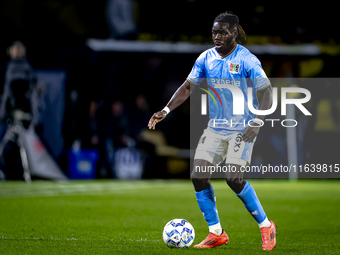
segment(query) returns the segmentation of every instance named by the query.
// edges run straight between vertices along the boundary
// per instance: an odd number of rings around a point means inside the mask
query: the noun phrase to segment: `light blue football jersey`
[[[207,82],[208,86],[206,86],[213,97],[209,96],[209,119],[208,128],[215,133],[226,135],[236,131],[243,132],[249,121],[257,116],[248,109],[248,87],[252,88],[252,104],[255,109],[259,109],[259,103],[257,97],[256,92],[264,89],[270,86],[270,82],[265,73],[258,58],[242,45],[235,43],[234,47],[228,54],[224,55],[219,54],[215,47],[204,51],[197,59],[187,79],[191,84],[198,85]],[[225,85],[237,86],[239,92],[243,94],[244,100],[244,110],[243,114],[233,114],[233,97],[231,91]]]

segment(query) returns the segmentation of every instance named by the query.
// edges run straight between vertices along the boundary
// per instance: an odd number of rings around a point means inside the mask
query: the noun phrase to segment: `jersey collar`
[[[220,56],[221,54],[221,59],[222,59],[228,56],[236,49],[237,44],[235,41],[234,46],[229,52],[224,55],[218,52],[219,54]]]

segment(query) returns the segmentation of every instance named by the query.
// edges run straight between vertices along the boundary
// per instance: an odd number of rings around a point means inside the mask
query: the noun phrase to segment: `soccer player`
[[[205,78],[208,82],[210,91],[218,94],[222,104],[222,108],[209,97],[209,119],[208,126],[204,131],[196,149],[194,160],[194,168],[191,175],[198,204],[209,227],[209,236],[199,244],[195,245],[196,248],[211,248],[228,243],[229,237],[221,226],[216,206],[214,190],[210,182],[210,175],[203,174],[195,171],[196,167],[207,167],[215,166],[223,162],[226,167],[236,169],[235,173],[227,172],[224,177],[229,186],[241,200],[251,215],[258,224],[261,231],[263,250],[272,250],[276,244],[276,224],[268,219],[253,187],[243,177],[241,167],[250,164],[252,149],[265,115],[254,115],[248,108],[247,100],[250,100],[256,110],[268,110],[272,103],[272,87],[266,75],[261,66],[260,61],[241,44],[245,38],[245,34],[236,15],[226,13],[222,13],[215,18],[212,29],[212,38],[215,46],[203,52],[197,59],[186,81],[179,87],[163,110],[155,113],[151,118],[148,125],[149,129],[155,129],[155,125],[162,120],[173,110],[183,103],[190,95],[194,87],[198,86]],[[233,98],[231,86],[235,86],[242,91],[245,99],[244,108],[244,114],[233,114]],[[247,98],[248,87],[253,90],[253,98]],[[259,103],[257,97],[257,92],[263,95]],[[216,120],[224,120],[216,124]],[[229,87],[224,85],[229,83]]]

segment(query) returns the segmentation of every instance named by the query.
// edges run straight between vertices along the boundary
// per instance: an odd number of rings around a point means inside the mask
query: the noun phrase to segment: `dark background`
[[[245,4],[236,3],[224,3],[216,0],[206,1],[202,0],[190,1],[161,1],[151,0],[149,1],[135,1],[134,15],[137,25],[139,34],[152,34],[153,38],[171,41],[178,41],[185,36],[189,39],[195,36],[203,37],[202,41],[206,42],[210,39],[211,26],[214,18],[220,13],[226,11],[237,14],[240,19],[240,23],[248,35],[262,35],[271,36],[276,43],[310,43],[314,42],[335,43],[339,42],[339,35],[335,31],[338,9],[329,5],[315,4],[295,5],[291,3],[275,3],[271,1],[263,1],[260,5],[254,2]],[[30,59],[34,66],[38,68],[48,68],[58,66],[63,55],[67,55],[66,50],[80,45],[88,38],[108,38],[109,34],[106,19],[106,1],[100,0],[95,2],[77,1],[61,1],[51,0],[47,1],[5,0],[0,2],[0,29],[2,36],[0,46],[4,49],[17,39],[23,40],[34,58]],[[2,50],[1,55],[2,62],[6,60],[6,51]]]
[[[36,70],[65,70],[67,74],[65,93],[65,111],[63,127],[63,136],[65,144],[65,154],[56,159],[67,173],[65,156],[77,136],[77,119],[88,112],[88,105],[91,100],[97,101],[101,112],[100,118],[104,119],[113,100],[122,100],[128,113],[134,111],[134,98],[141,93],[147,100],[149,114],[162,109],[178,86],[185,80],[198,54],[180,54],[136,52],[95,52],[85,44],[88,38],[106,39],[110,37],[106,16],[106,1],[101,0],[93,1],[55,1],[2,0],[0,4],[0,63],[4,64],[9,60],[7,49],[14,40],[22,40],[27,47],[27,58]],[[223,2],[214,0],[168,1],[134,1],[134,17],[137,27],[137,31],[133,38],[137,41],[146,40],[173,42],[211,43],[210,37],[212,22],[219,13],[226,11],[236,14],[240,19],[240,23],[248,36],[247,45],[275,44],[284,46],[309,44],[318,45],[323,49],[329,49],[316,56],[271,54],[258,55],[266,72],[269,77],[338,77],[337,65],[339,57],[338,52],[339,35],[336,30],[338,12],[336,6],[312,3],[300,5],[289,2],[262,1],[260,5],[255,2]],[[336,162],[337,154],[328,143],[339,139],[339,100],[337,94],[340,90],[336,84],[328,90],[321,89],[316,85],[310,88],[313,99],[310,106],[314,113],[305,137],[301,140],[303,144],[301,163],[315,162],[322,163]],[[281,128],[270,130],[263,128],[257,143],[258,149],[254,149],[254,158],[261,156],[260,161],[276,164],[287,163],[285,143],[285,131]],[[159,129],[164,133],[167,144],[179,148],[189,148],[189,103],[187,102],[159,125]],[[158,167],[148,165],[152,169],[147,177],[170,177],[187,176],[188,166],[183,173],[171,173],[171,162],[183,160],[163,158]],[[333,125],[316,128],[318,103],[323,100],[330,102]],[[72,99],[71,93],[77,91],[78,99]],[[271,150],[275,136],[277,150]],[[325,147],[329,149],[320,153],[319,147]],[[148,125],[144,119],[139,125]],[[307,73],[302,70],[317,70]],[[113,177],[109,174],[98,177]],[[264,158],[263,151],[269,151]]]

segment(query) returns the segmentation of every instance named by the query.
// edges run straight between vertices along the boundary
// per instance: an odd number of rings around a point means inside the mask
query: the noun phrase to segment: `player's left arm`
[[[262,95],[262,97],[259,103],[259,110],[266,110],[270,108],[272,104],[272,92],[273,94],[272,86],[268,86],[268,87],[258,92]],[[252,126],[248,126],[245,130],[243,136],[243,141],[248,142],[252,142],[258,134],[260,130],[260,125],[256,123],[253,123]],[[258,115],[255,117],[263,121],[265,119],[265,115]]]

